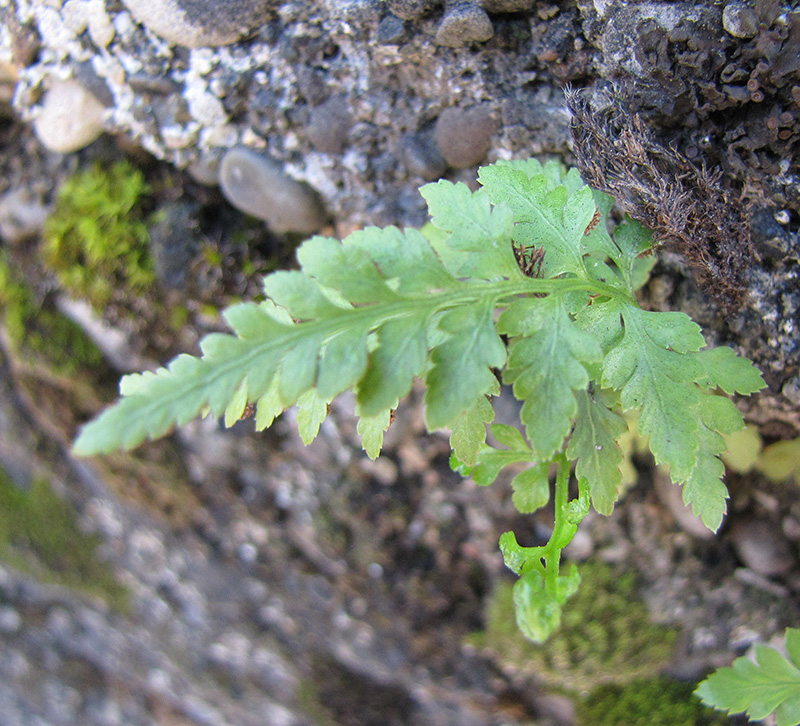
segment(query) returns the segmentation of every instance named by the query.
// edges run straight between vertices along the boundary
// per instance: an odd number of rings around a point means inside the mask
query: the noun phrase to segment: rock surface
[[[156,0],[122,0],[136,19],[157,35],[174,44],[191,48],[231,44],[252,33],[268,18],[268,10],[276,3],[270,0]]]
[[[79,150],[97,139],[102,132],[105,107],[96,97],[76,80],[55,81],[45,94],[39,115],[35,119],[34,126],[39,139],[49,150],[60,153],[67,153]]]
[[[10,31],[0,37],[0,60],[19,66],[14,103],[19,115],[30,120],[40,112],[46,78],[72,76],[107,106],[105,128],[133,139],[149,151],[182,167],[213,164],[230,148],[241,146],[264,152],[317,192],[329,216],[349,228],[371,224],[420,224],[425,206],[413,189],[440,173],[441,163],[411,139],[425,139],[444,117],[479,105],[497,121],[485,152],[451,157],[451,169],[489,161],[540,154],[569,155],[568,117],[560,88],[567,82],[582,86],[599,109],[613,86],[629,112],[638,112],[660,137],[699,164],[722,169],[724,184],[743,194],[755,244],[767,257],[750,274],[751,299],[729,325],[696,287],[684,286],[661,305],[691,310],[716,342],[733,343],[767,371],[773,396],[769,404],[780,436],[800,428],[796,404],[779,391],[800,372],[800,329],[792,320],[799,303],[797,287],[800,244],[793,210],[800,206],[800,183],[794,167],[800,136],[800,12],[779,3],[713,5],[705,2],[589,2],[542,4],[508,0],[441,2],[437,1],[263,2],[214,3],[207,0],[143,3],[154,17],[166,7],[185,15],[164,15],[175,32],[194,32],[192,21],[209,28],[248,28],[247,36],[224,47],[170,47],[145,31],[120,4],[104,7],[93,0],[70,0],[60,12],[46,0],[0,6],[0,21]],[[465,35],[448,41],[451,18]],[[785,219],[779,237],[773,231],[775,218]]]

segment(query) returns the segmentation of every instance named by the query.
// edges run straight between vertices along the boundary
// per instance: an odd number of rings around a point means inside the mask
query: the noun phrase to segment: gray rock
[[[6,242],[14,244],[34,236],[40,232],[49,214],[48,208],[43,204],[41,198],[25,188],[18,188],[7,191],[0,199],[0,237]]]
[[[800,406],[800,376],[795,376],[786,382],[782,388],[782,392],[785,397],[796,405]]]
[[[404,21],[400,18],[390,13],[381,20],[376,29],[375,37],[378,43],[385,45],[396,45],[403,41],[406,36],[406,30]]]
[[[436,0],[388,0],[387,4],[390,11],[396,16],[404,20],[414,20],[418,19],[433,8],[437,4]]]
[[[292,178],[285,173],[278,162],[262,153],[243,147],[234,147],[226,153],[220,164],[220,187],[226,198],[241,211],[264,220],[273,231],[280,233],[286,232],[311,233],[318,231],[326,221],[326,215],[318,197],[309,186]]]
[[[276,4],[271,0],[226,0],[219,2],[212,0],[122,0],[133,16],[150,30],[173,44],[191,47],[217,46],[230,44],[250,34],[266,21],[270,8]]]
[[[495,13],[518,12],[523,12],[532,10],[537,3],[536,0],[483,0],[482,5],[487,12]]]
[[[162,285],[168,289],[182,290],[186,287],[187,277],[191,263],[198,249],[199,235],[195,209],[190,204],[178,202],[161,205],[158,221],[150,227],[150,249],[153,259],[157,278]]]
[[[219,156],[212,154],[206,154],[195,161],[187,167],[187,171],[195,181],[204,186],[214,187],[218,185],[220,160]]]
[[[406,137],[401,144],[401,155],[407,170],[410,174],[418,176],[427,181],[432,181],[438,179],[444,174],[447,165],[434,140],[430,134],[420,132]]]
[[[335,0],[330,2],[331,10],[334,15],[352,23],[367,24],[375,22],[380,18],[383,8],[383,0]]]
[[[0,632],[7,634],[11,634],[15,633],[21,628],[22,620],[18,611],[12,607],[8,606],[0,607]]]
[[[334,96],[311,110],[308,131],[309,140],[318,151],[329,154],[340,154],[346,145],[353,122],[348,102],[346,98],[339,96]]]
[[[40,113],[34,122],[34,128],[38,138],[47,149],[60,153],[67,153],[81,149],[97,139],[103,130],[103,116],[105,108],[96,97],[76,80],[55,81],[45,94]]]
[[[456,0],[451,4],[449,3],[436,35],[436,44],[456,48],[476,42],[484,42],[490,39],[494,34],[494,29],[487,13],[480,5],[470,0]]]
[[[725,6],[722,15],[722,23],[725,30],[731,35],[738,38],[748,39],[755,37],[758,32],[759,27],[758,18],[754,9],[742,3],[732,2]]]
[[[440,115],[435,126],[435,139],[441,154],[449,165],[456,168],[465,168],[474,166],[483,161],[491,145],[491,139],[497,128],[497,124],[488,108],[482,105],[462,109],[453,107],[445,109]]]
[[[745,566],[762,575],[773,576],[786,574],[794,567],[795,560],[789,544],[783,535],[780,526],[766,520],[753,517],[745,517],[738,520],[732,527],[731,536],[734,547],[738,556]]]

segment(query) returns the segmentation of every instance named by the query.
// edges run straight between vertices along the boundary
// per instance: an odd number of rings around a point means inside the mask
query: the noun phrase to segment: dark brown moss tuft
[[[627,113],[617,97],[606,110],[598,112],[591,108],[581,92],[567,88],[566,94],[567,105],[572,115],[571,127],[579,171],[588,184],[613,196],[624,211],[651,229],[659,242],[668,244],[684,256],[696,272],[698,282],[729,317],[737,312],[746,298],[745,271],[755,260],[748,221],[739,203],[719,184],[719,173],[696,167],[675,149],[658,144],[639,116]]]

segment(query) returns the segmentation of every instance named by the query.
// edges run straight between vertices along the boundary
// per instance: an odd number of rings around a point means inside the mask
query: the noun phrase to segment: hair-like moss
[[[476,638],[476,642],[490,651],[504,668],[531,675],[544,684],[577,692],[586,692],[603,683],[624,683],[634,678],[655,675],[669,660],[677,634],[674,629],[650,622],[647,610],[638,595],[633,572],[619,573],[605,563],[595,562],[584,565],[580,570],[582,579],[580,589],[565,605],[560,626],[543,645],[537,645],[524,639],[517,627],[513,608],[512,585],[504,582],[497,586],[489,601],[486,613],[486,631]]]
[[[144,203],[150,190],[141,172],[124,160],[115,164],[108,170],[96,165],[90,170],[77,173],[65,181],[58,193],[55,210],[45,225],[43,251],[45,262],[56,274],[60,283],[69,293],[87,299],[94,307],[103,307],[113,299],[116,290],[123,290],[135,294],[144,294],[155,282],[154,266],[149,251],[149,236],[144,217]]]
[[[578,726],[670,726],[723,726],[732,722],[727,717],[703,705],[692,693],[696,685],[664,677],[637,679],[623,686],[612,684],[601,685],[593,690],[588,697],[578,703]]]

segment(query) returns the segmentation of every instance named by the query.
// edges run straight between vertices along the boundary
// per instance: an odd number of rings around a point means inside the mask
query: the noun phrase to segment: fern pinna
[[[223,313],[234,334],[211,334],[202,341],[202,358],[181,355],[159,371],[123,377],[120,401],[82,429],[74,449],[82,456],[137,446],[147,437],[158,437],[206,412],[235,423],[248,405],[255,405],[255,427],[262,431],[286,408],[298,404],[301,434],[306,443],[314,438],[333,398],[348,389],[355,391],[359,430],[368,456],[377,457],[392,411],[419,377],[425,382],[425,417],[428,430],[449,429],[455,465],[488,485],[508,463],[530,463],[512,482],[514,502],[522,512],[532,512],[549,501],[551,468],[555,468],[555,523],[551,539],[544,547],[522,547],[510,532],[500,538],[506,564],[521,577],[515,587],[516,618],[525,636],[541,642],[558,623],[562,604],[579,585],[576,571],[560,569],[560,554],[591,505],[602,514],[611,513],[621,486],[619,437],[628,429],[622,412],[635,412],[657,463],[668,466],[673,482],[683,486],[683,498],[713,531],[719,527],[726,508],[721,435],[744,427],[741,413],[723,393],[750,394],[765,385],[753,365],[727,348],[707,349],[700,328],[681,312],[645,312],[634,299],[653,263],[651,234],[636,222],[624,221],[609,235],[608,215],[613,199],[584,185],[577,171],[531,161],[498,163],[479,170],[480,190],[444,181],[421,187],[432,219],[424,229],[366,228],[341,241],[317,236],[303,243],[297,254],[300,270],[275,272],[264,279],[266,302],[237,304]],[[497,370],[521,403],[521,429],[497,424],[490,428],[501,449],[486,445],[487,425],[493,421],[491,398],[499,393]],[[579,495],[571,501],[567,490],[573,464]]]

